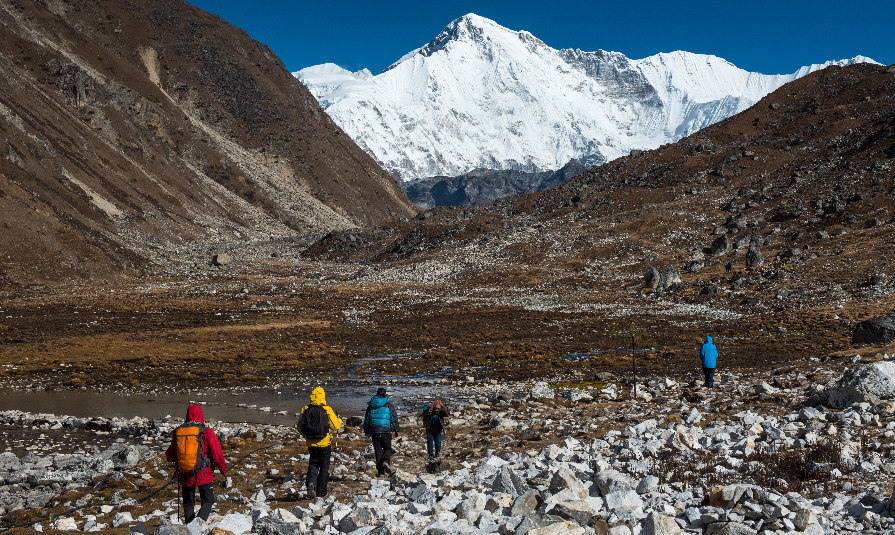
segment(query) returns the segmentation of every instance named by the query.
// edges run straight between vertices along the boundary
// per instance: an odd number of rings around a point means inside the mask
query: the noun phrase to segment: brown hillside
[[[0,156],[0,281],[26,283],[135,274],[173,246],[195,240],[238,241],[379,224],[413,215],[415,209],[392,178],[346,136],[268,48],[224,21],[181,1],[3,0],[0,4]]]
[[[663,295],[678,301],[719,305],[745,311],[808,307],[851,300],[872,302],[892,294],[895,204],[895,68],[863,64],[844,68],[830,67],[782,87],[746,111],[672,144],[610,162],[542,193],[503,198],[487,205],[457,209],[437,208],[419,215],[415,220],[372,229],[334,233],[308,249],[306,256],[396,263],[433,262],[454,281],[472,285],[590,290],[600,292],[602,302],[634,302],[656,294],[640,288],[644,268],[673,266],[681,273],[682,283],[673,284]],[[762,253],[765,262],[746,271],[743,265],[750,244]],[[729,247],[712,255],[708,247],[725,234]],[[723,263],[733,262],[734,273],[724,274]]]

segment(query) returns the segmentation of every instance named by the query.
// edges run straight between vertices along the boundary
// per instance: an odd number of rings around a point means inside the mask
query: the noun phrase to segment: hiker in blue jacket
[[[378,476],[394,473],[390,463],[393,452],[391,442],[391,433],[394,432],[396,439],[399,435],[400,428],[394,407],[390,402],[385,388],[379,388],[376,395],[369,400],[365,415],[364,424],[364,432],[366,436],[371,438],[374,449],[376,467]]]
[[[718,354],[716,346],[712,342],[712,338],[707,335],[706,342],[701,346],[700,355],[702,367],[705,378],[705,387],[709,388],[713,388],[714,382],[714,376]]]
[[[440,455],[442,440],[442,435],[449,415],[447,409],[441,401],[435,400],[432,404],[425,406],[420,417],[421,418],[427,434],[427,450],[429,459],[433,460]]]

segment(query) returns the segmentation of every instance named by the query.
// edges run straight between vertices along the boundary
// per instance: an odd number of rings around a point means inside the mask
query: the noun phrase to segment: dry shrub
[[[851,463],[843,461],[841,446],[830,441],[825,441],[806,448],[798,449],[781,449],[763,448],[743,459],[738,465],[719,455],[704,454],[694,460],[670,453],[660,456],[655,466],[656,475],[662,483],[682,482],[691,487],[709,488],[737,483],[747,483],[775,489],[782,493],[810,488],[827,491],[833,479],[832,470],[837,468],[844,476],[859,469],[860,463]],[[812,465],[809,470],[809,461]]]

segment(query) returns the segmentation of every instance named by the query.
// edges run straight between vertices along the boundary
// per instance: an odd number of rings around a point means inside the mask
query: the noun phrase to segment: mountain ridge
[[[863,57],[806,66],[787,76],[749,73],[718,57],[677,51],[632,60],[617,52],[586,52],[576,49],[553,49],[528,32],[510,30],[486,18],[471,14],[452,21],[434,40],[408,53],[374,77],[367,69],[353,73],[328,63],[293,72],[309,89],[329,115],[385,169],[400,181],[435,176],[457,176],[477,168],[512,169],[533,172],[559,168],[572,158],[593,166],[623,155],[634,149],[650,149],[673,141],[742,110],[782,84],[827,65],[873,61]]]

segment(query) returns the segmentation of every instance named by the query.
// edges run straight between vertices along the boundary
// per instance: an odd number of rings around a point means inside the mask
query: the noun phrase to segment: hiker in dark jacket
[[[427,450],[430,461],[436,458],[440,455],[442,441],[442,435],[449,416],[447,409],[438,399],[431,404],[424,407],[421,416],[427,435]]]
[[[707,335],[706,341],[702,346],[700,352],[700,357],[703,371],[705,378],[705,387],[709,388],[713,388],[714,382],[714,375],[716,367],[716,363],[718,355],[716,346],[712,342],[712,338]]]
[[[390,402],[385,388],[379,388],[376,395],[368,403],[364,420],[364,434],[371,438],[374,449],[377,475],[389,474],[393,472],[390,464],[393,453],[391,441],[393,431],[398,438],[400,430],[397,416],[394,407]]]
[[[198,487],[201,503],[198,516],[207,522],[215,499],[213,489],[214,471],[215,466],[225,476],[227,472],[227,465],[222,453],[219,440],[215,433],[209,428],[204,426],[204,415],[200,405],[189,405],[185,420],[186,424],[198,424],[205,428],[202,434],[202,456],[206,466],[196,473],[188,472],[178,472],[178,479],[182,489],[182,500],[186,523],[190,523],[195,517],[195,494]],[[166,457],[169,462],[175,462],[177,455],[177,439],[173,438],[171,444],[166,452]]]

